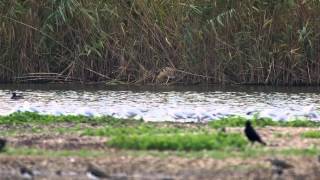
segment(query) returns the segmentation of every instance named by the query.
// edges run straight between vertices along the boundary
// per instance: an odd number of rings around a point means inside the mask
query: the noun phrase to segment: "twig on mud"
[[[190,75],[204,78],[215,79],[214,77],[204,75],[196,74],[189,72],[177,69],[176,71],[181,73]]]
[[[102,74],[91,69],[87,68],[84,68],[87,70],[99,76],[107,79],[111,79],[109,76],[105,75]]]

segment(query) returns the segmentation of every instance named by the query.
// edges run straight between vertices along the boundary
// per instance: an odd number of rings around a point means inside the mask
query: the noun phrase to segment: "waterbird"
[[[4,149],[7,142],[6,139],[4,139],[0,138],[0,151],[1,153]]]
[[[185,113],[178,111],[171,111],[173,112],[169,112],[169,115],[175,119],[177,120],[186,119],[186,117]]]
[[[34,175],[33,171],[30,169],[22,165],[18,165],[20,166],[20,172],[21,176],[25,179],[32,179]]]
[[[17,99],[15,100],[19,99],[23,99],[23,96],[21,95],[17,95],[16,92],[12,92],[11,100],[12,99]]]
[[[251,116],[257,114],[259,112],[256,108],[252,107],[250,107],[245,110],[245,114],[248,116]]]
[[[124,116],[127,118],[133,118],[141,114],[141,112],[137,109],[132,108],[128,108],[127,110],[123,112]]]
[[[62,176],[62,171],[61,170],[57,170],[56,172],[55,170],[55,174],[59,176]]]
[[[198,122],[202,122],[214,119],[214,117],[211,113],[204,110],[196,110],[196,114],[195,117],[196,117]]]
[[[100,169],[92,164],[89,164],[87,169],[87,173],[86,173],[88,177],[88,178],[92,179],[96,179],[109,178],[110,176],[108,175]]]
[[[283,160],[277,159],[268,159],[266,160],[270,162],[272,166],[284,169],[289,169],[294,167],[294,166],[290,164]]]
[[[275,169],[274,169],[277,174],[281,175],[283,172],[283,170],[293,168],[294,166],[290,164],[283,160],[277,159],[267,159]]]
[[[262,144],[262,145],[266,145],[266,144],[261,138],[259,135],[251,125],[251,122],[250,121],[246,121],[245,126],[245,127],[244,131],[246,136],[251,143],[253,143],[257,141],[258,142]]]

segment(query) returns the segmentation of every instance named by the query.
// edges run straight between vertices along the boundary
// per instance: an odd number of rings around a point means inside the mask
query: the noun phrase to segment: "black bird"
[[[16,92],[12,92],[11,100],[12,99],[23,99],[23,96],[21,95],[17,95]]]
[[[6,145],[7,141],[8,140],[0,138],[0,151],[1,153],[4,149]]]
[[[244,131],[246,136],[249,140],[251,143],[258,142],[262,144],[262,145],[266,145],[266,144],[261,138],[259,135],[254,129],[251,125],[251,122],[250,121],[246,121],[245,126],[245,127]]]
[[[87,170],[87,176],[91,179],[98,179],[109,178],[110,176],[108,175],[100,169],[97,167],[91,164],[89,164]]]

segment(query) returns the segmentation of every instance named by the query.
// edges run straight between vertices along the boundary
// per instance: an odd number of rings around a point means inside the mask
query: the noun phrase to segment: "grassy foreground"
[[[265,119],[253,119],[253,124],[268,146],[262,146],[258,144],[251,145],[243,134],[243,124],[246,120],[238,117],[232,117],[217,121],[213,121],[208,124],[186,123],[174,123],[166,122],[156,123],[127,119],[116,119],[111,117],[59,116],[41,115],[34,113],[24,112],[0,117],[0,137],[8,139],[8,145],[0,154],[0,169],[7,169],[0,172],[0,176],[9,179],[22,178],[19,174],[19,166],[24,165],[42,173],[35,175],[40,178],[54,179],[61,178],[70,179],[70,173],[85,179],[88,164],[94,164],[114,178],[118,178],[124,174],[126,178],[132,177],[149,179],[157,177],[162,178],[193,179],[234,178],[247,179],[248,175],[261,179],[269,179],[273,177],[274,171],[267,159],[274,158],[282,159],[296,167],[281,176],[285,178],[295,178],[298,174],[309,177],[317,177],[318,162],[317,157],[320,153],[320,145],[318,129],[319,124],[305,120],[297,120],[286,123],[275,122]]]
[[[105,146],[123,149],[144,150],[171,150],[184,151],[219,150],[228,150],[240,152],[249,150],[248,142],[242,132],[225,132],[220,130],[227,128],[243,128],[246,119],[239,117],[230,117],[219,120],[211,121],[208,125],[198,124],[179,124],[167,122],[163,123],[149,122],[143,122],[143,120],[119,119],[107,116],[101,117],[71,116],[63,116],[41,115],[36,113],[26,112],[22,113],[18,112],[7,116],[0,116],[0,125],[11,127],[7,130],[1,131],[4,136],[15,136],[25,132],[20,127],[29,127],[30,134],[41,134],[45,132],[44,127],[49,127],[53,126],[56,128],[50,129],[51,133],[58,133],[62,135],[67,134],[80,134],[81,136],[104,137],[109,138]],[[320,126],[320,122],[304,120],[281,121],[273,121],[270,119],[253,119],[252,124],[257,127],[304,127],[315,128]],[[320,134],[316,131],[306,131],[301,134],[301,137],[308,138],[317,138]],[[275,132],[274,136],[282,137],[285,135]],[[67,124],[70,124],[68,128],[63,127]],[[62,127],[58,126],[63,123]]]
[[[61,73],[71,80],[135,83],[164,83],[169,76],[173,82],[196,83],[220,83],[283,84],[294,85],[309,84],[319,84],[319,30],[320,2],[316,0],[303,1],[299,0],[266,1],[258,0],[245,0],[241,1],[233,0],[224,1],[220,0],[190,0],[184,1],[114,0],[63,0],[44,0],[40,2],[18,0],[0,1],[0,22],[2,22],[0,30],[0,60],[1,68],[0,81],[12,81],[14,77],[29,73],[46,72]]]

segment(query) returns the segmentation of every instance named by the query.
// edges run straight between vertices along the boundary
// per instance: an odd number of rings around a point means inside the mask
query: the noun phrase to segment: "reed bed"
[[[182,0],[170,1],[132,0],[45,0],[41,1],[29,0],[0,1],[0,81],[13,81],[15,77],[30,73],[57,73],[82,82],[101,82],[106,83],[119,82],[131,84],[136,83],[183,83],[187,84],[208,83],[228,84],[232,83],[251,84],[296,85],[320,85],[320,45],[320,0],[291,0],[273,1],[251,0]]]

